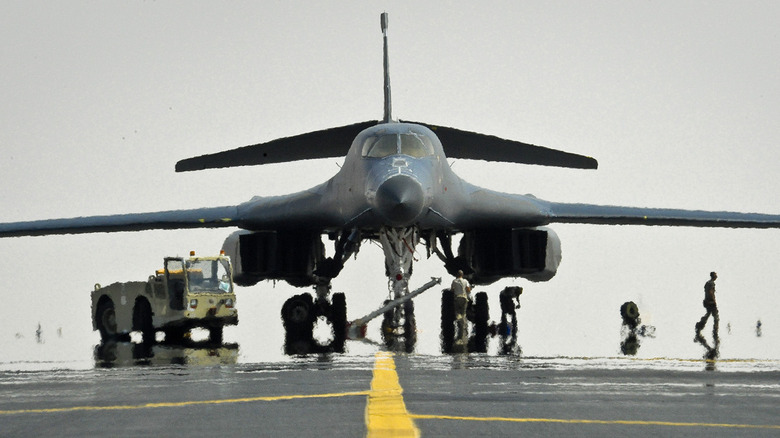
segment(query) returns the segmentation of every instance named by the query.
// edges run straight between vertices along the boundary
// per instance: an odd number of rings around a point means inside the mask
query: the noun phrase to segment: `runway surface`
[[[134,345],[124,345],[99,358],[94,369],[76,370],[0,371],[0,437],[40,436],[218,436],[231,437],[262,436],[589,436],[780,436],[780,360],[706,362],[702,360],[603,358],[542,358],[465,354],[446,356],[389,353],[377,347],[372,353],[300,357],[274,363],[236,364],[233,347],[155,350],[155,361],[127,358]]]

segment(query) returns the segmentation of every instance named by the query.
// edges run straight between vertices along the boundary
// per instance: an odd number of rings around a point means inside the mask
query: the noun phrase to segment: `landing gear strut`
[[[380,231],[379,236],[385,256],[386,275],[388,276],[388,287],[392,299],[397,300],[409,295],[408,282],[411,276],[414,257],[414,249],[420,241],[419,231],[414,227],[407,228],[384,228]],[[416,344],[416,326],[413,301],[409,300],[403,304],[385,312],[382,324],[382,334],[383,340],[389,349],[412,352]]]

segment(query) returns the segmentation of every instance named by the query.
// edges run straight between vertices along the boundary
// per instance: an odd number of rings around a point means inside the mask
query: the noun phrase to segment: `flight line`
[[[456,422],[533,423],[625,426],[656,426],[676,428],[698,428],[780,430],[780,424],[755,424],[699,421],[691,422],[652,420],[579,418],[558,418],[462,415],[438,414],[418,414],[408,410],[396,368],[395,353],[380,350],[374,356],[370,390],[313,394],[295,394],[201,400],[191,400],[176,402],[160,402],[124,405],[120,404],[104,406],[88,405],[51,408],[0,410],[0,415],[7,417],[34,414],[72,413],[82,411],[122,411],[216,405],[237,404],[299,400],[316,400],[352,397],[366,397],[365,424],[367,437],[399,436],[411,436],[415,437],[423,435],[419,426],[434,421]]]

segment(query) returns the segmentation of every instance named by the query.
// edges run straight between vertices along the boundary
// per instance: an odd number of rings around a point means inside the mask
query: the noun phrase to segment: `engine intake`
[[[465,232],[458,250],[458,257],[471,271],[470,279],[473,284],[489,284],[506,277],[522,277],[531,281],[547,281],[555,275],[561,259],[560,238],[550,229],[542,227],[538,228],[490,229],[478,229]]]
[[[325,251],[319,233],[297,231],[293,232],[276,230],[272,231],[239,231],[228,236],[223,245],[223,249],[231,258],[234,268],[234,282],[241,286],[251,286],[263,280],[283,280],[296,287],[305,287],[315,283],[313,272],[318,263],[324,259]]]

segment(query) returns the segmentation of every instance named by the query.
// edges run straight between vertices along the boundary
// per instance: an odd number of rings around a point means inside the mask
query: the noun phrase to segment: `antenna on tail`
[[[390,87],[389,68],[388,43],[387,33],[388,23],[388,14],[385,12],[381,14],[381,28],[383,35],[384,49],[383,47],[384,55],[384,115],[383,122],[387,123],[392,122],[391,89]]]

